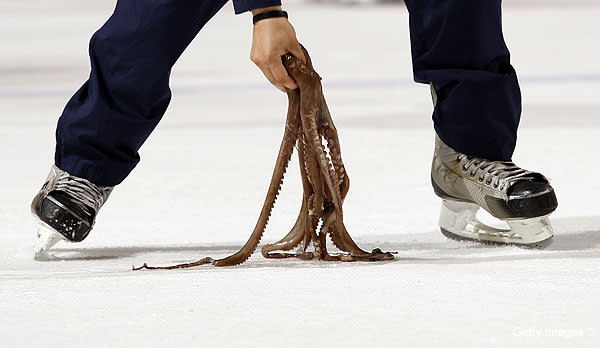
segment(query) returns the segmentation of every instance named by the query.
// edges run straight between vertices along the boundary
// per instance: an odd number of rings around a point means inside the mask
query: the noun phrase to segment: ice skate
[[[34,250],[36,258],[43,258],[48,250],[57,243],[62,240],[69,242],[79,242],[85,239],[93,227],[96,215],[111,193],[113,187],[101,187],[94,184],[85,179],[76,177],[64,171],[53,165],[48,177],[39,193],[35,196],[31,205],[31,209],[35,219],[39,223]]]
[[[553,189],[546,178],[541,174],[521,169],[512,162],[490,161],[480,158],[470,157],[455,151],[444,143],[436,135],[436,144],[431,173],[432,184],[435,192],[443,201],[439,221],[441,232],[450,239],[477,241],[487,243],[508,244],[539,248],[543,248],[550,244],[553,236],[553,230],[548,217],[557,207],[557,200]],[[481,207],[496,218],[506,222],[510,229],[501,229],[488,226],[477,219],[476,214]]]

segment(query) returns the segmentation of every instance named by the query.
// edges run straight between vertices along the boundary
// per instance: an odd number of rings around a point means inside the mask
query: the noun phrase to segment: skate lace
[[[467,160],[462,166],[463,171],[467,173],[470,169],[470,176],[474,178],[479,174],[478,180],[492,186],[496,189],[503,191],[515,183],[519,181],[534,179],[537,173],[523,169],[517,166],[512,162],[494,161],[490,161],[480,158],[474,157],[470,157],[466,155],[460,154],[457,159],[462,162],[463,158]]]
[[[55,190],[64,192],[75,199],[75,203],[81,206],[82,204],[90,208],[92,208],[97,212],[108,198],[113,188],[111,187],[101,187],[96,185],[85,179],[76,177],[66,172],[61,172],[57,177],[55,182],[54,189]]]

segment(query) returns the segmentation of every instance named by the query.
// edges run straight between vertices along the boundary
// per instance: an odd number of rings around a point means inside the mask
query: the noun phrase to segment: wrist
[[[270,6],[272,7],[268,7],[257,9],[255,9],[251,10],[252,14],[255,15],[265,12],[274,11],[281,11],[283,7],[279,6]]]

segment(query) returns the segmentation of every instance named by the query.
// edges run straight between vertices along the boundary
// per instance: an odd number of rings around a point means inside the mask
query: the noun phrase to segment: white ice
[[[475,347],[563,347],[569,345],[596,347],[600,344],[600,190],[598,154],[600,143],[600,30],[598,1],[504,1],[504,32],[520,77],[524,101],[522,124],[514,161],[523,167],[540,171],[551,178],[559,199],[559,208],[551,218],[556,234],[554,245],[543,251],[455,242],[444,239],[436,227],[440,203],[429,185],[429,168],[433,145],[429,87],[412,83],[406,10],[400,5],[346,7],[290,2],[290,18],[324,80],[326,96],[340,133],[343,154],[352,183],[345,207],[346,226],[362,247],[397,251],[397,261],[383,264],[348,264],[271,260],[256,255],[242,266],[228,269],[204,267],[182,271],[132,272],[131,265],[180,263],[206,256],[218,257],[235,251],[248,237],[262,204],[282,134],[287,98],[269,85],[249,60],[251,28],[249,15],[234,16],[230,4],[208,24],[182,57],[172,73],[173,101],[163,121],[141,150],[142,161],[127,180],[116,189],[98,219],[95,230],[85,242],[75,245],[59,243],[50,262],[33,261],[34,224],[29,213],[29,202],[40,187],[52,163],[55,123],[67,100],[88,76],[87,44],[92,33],[104,22],[113,9],[114,1],[66,1],[0,0],[0,347],[221,347],[272,346]],[[294,161],[265,237],[270,242],[285,234],[295,220],[300,201],[300,182]]]

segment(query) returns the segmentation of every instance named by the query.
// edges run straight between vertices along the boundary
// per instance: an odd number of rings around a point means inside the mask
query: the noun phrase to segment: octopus
[[[306,59],[306,64],[289,53],[281,57],[289,75],[296,81],[298,88],[294,90],[287,90],[288,109],[284,133],[266,197],[259,217],[251,236],[242,248],[233,255],[217,260],[207,257],[195,262],[171,266],[149,266],[145,264],[132,270],[151,269],[172,269],[187,268],[207,264],[218,266],[233,266],[242,264],[254,253],[262,238],[283,183],[284,177],[295,148],[297,149],[303,192],[301,208],[295,223],[287,235],[277,242],[262,246],[262,255],[269,259],[295,258],[303,260],[342,261],[346,262],[361,261],[385,261],[395,259],[392,252],[383,252],[377,248],[369,252],[360,248],[350,236],[344,224],[342,206],[349,189],[349,178],[342,160],[338,134],[324,97],[321,82],[321,78],[313,68],[308,52],[303,48]],[[327,248],[327,234],[340,252],[330,253]]]

